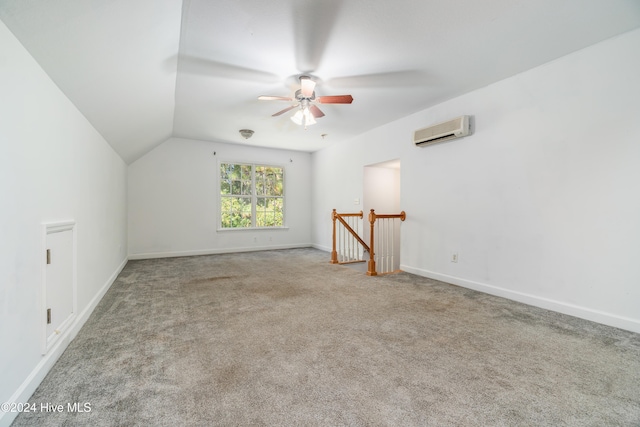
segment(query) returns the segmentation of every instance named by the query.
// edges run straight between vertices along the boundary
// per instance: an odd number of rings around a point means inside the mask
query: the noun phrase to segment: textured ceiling
[[[470,91],[479,88],[640,26],[640,1],[629,0],[268,0],[0,0],[0,17],[65,94],[129,164],[171,136],[308,151],[314,151]],[[353,94],[352,105],[321,105],[326,116],[306,130],[290,121],[291,112],[275,118],[270,115],[288,106],[284,101],[257,101],[259,95],[293,96],[300,73],[311,74],[318,83],[316,95]],[[254,137],[245,141],[237,132],[244,127],[255,130]]]

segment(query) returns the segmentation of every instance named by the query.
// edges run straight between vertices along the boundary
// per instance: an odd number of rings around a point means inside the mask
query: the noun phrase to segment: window
[[[232,163],[220,163],[220,188],[221,228],[226,229],[260,227],[283,227],[283,212],[284,202],[283,179],[284,171],[283,167]]]

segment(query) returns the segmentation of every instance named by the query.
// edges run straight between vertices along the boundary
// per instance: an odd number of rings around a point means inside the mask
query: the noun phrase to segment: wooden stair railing
[[[399,219],[404,222],[406,218],[406,214],[403,210],[400,214],[376,214],[372,208],[368,217],[370,225],[370,243],[368,246],[364,241],[345,219],[351,217],[363,218],[363,212],[353,213],[337,213],[336,209],[333,209],[332,213],[333,231],[331,259],[330,263],[335,264],[343,264],[351,262],[364,262],[364,260],[359,260],[340,261],[338,258],[336,230],[337,226],[336,221],[340,223],[343,227],[362,247],[364,252],[369,252],[369,257],[366,275],[373,276],[379,275],[376,269],[376,254],[374,248],[376,240],[376,235],[375,226],[378,219],[386,220],[393,219]],[[378,241],[389,246],[389,241],[391,241],[391,262],[389,262],[389,248],[385,248],[386,252],[382,251],[385,257],[385,261],[386,267],[390,264],[393,268],[394,263],[393,256],[395,235],[392,229],[391,235],[391,239],[387,236],[385,241],[381,235]],[[385,268],[382,274],[394,272]],[[387,234],[389,233],[387,224]]]
[[[374,276],[378,274],[376,270],[375,251],[375,226],[376,220],[381,219],[399,219],[404,222],[406,218],[406,214],[403,210],[400,214],[376,214],[374,210],[375,209],[371,209],[368,217],[370,224],[370,252],[369,250],[370,258],[368,264],[368,268],[366,274],[370,276]],[[387,273],[392,271],[386,271]]]
[[[337,213],[336,209],[333,209],[332,214],[333,230],[331,259],[330,263],[335,264],[354,262],[364,262],[359,260],[353,261],[339,262],[336,244],[337,239],[336,236],[336,221],[339,221],[347,232],[362,246],[364,252],[369,252],[369,247],[352,227],[348,223],[345,219],[351,217],[363,218],[363,212],[361,211],[357,213]]]

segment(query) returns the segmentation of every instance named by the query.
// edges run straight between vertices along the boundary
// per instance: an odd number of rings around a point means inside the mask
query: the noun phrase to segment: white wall
[[[379,214],[392,214],[401,212],[400,197],[401,184],[400,181],[400,168],[374,165],[364,167],[363,194],[364,192],[363,203],[364,213],[368,214],[372,208]],[[355,211],[359,211],[358,206],[354,206]]]
[[[640,332],[640,132],[640,56],[631,53],[640,51],[640,30],[636,30],[366,133],[346,144],[335,145],[313,154],[313,240],[316,247],[326,249],[331,246],[330,209],[351,209],[353,197],[363,197],[362,169],[365,165],[397,158],[401,160],[401,208],[407,212],[407,220],[402,226],[402,268],[407,271],[635,331]],[[476,129],[472,136],[427,147],[414,147],[411,140],[413,130],[464,114],[473,115]],[[450,263],[451,251],[459,252],[459,263]]]
[[[311,167],[309,153],[258,148],[240,145],[171,138],[129,166],[128,180],[129,230],[129,244],[130,258],[145,258],[284,248],[311,245],[310,192]],[[285,229],[242,230],[218,231],[219,162],[234,162],[261,163],[285,167]]]
[[[54,362],[77,332],[126,262],[126,166],[120,158],[47,76],[1,21],[0,24],[0,212],[0,402],[26,401]],[[46,356],[42,356],[42,272],[44,267],[43,238],[43,222],[76,220],[77,252],[78,318]],[[8,425],[17,414],[0,412],[0,425]]]

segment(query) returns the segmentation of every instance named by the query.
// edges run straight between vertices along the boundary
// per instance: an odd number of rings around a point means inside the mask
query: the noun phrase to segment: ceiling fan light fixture
[[[303,115],[305,120],[305,124],[307,125],[311,125],[316,124],[316,120],[315,119],[311,113],[309,108],[304,108],[303,111]]]
[[[316,121],[313,116],[308,107],[304,107],[297,111],[291,118],[292,121],[298,125],[302,125],[306,128],[309,124],[310,125],[316,124]]]
[[[299,125],[302,125],[303,123],[303,115],[302,110],[298,110],[292,117],[291,115],[291,119],[295,124]]]

